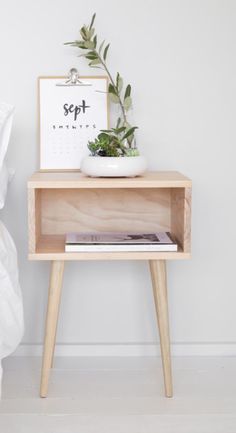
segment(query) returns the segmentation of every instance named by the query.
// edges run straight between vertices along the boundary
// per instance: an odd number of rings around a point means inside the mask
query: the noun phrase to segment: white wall
[[[8,154],[9,163],[16,168],[16,175],[10,187],[6,208],[1,216],[15,239],[19,253],[20,279],[24,297],[26,325],[24,345],[41,344],[43,337],[43,324],[47,295],[49,263],[27,262],[27,219],[26,182],[30,174],[38,168],[37,115],[36,79],[40,75],[63,75],[74,65],[83,74],[90,72],[85,61],[76,57],[77,52],[63,45],[64,41],[76,39],[81,24],[88,23],[93,12],[98,12],[96,25],[99,36],[111,42],[110,65],[113,72],[119,71],[127,82],[131,82],[134,90],[134,116],[138,127],[138,142],[142,151],[148,157],[150,170],[177,169],[193,179],[193,211],[192,260],[168,263],[170,316],[172,341],[176,344],[176,353],[236,353],[235,230],[235,173],[236,63],[235,50],[236,28],[236,2],[227,0],[147,0],[140,2],[120,0],[117,4],[103,0],[84,2],[76,0],[42,0],[40,2],[9,0],[1,4],[0,21],[0,98],[16,106],[14,129]],[[66,265],[65,279],[58,339],[73,354],[70,344],[77,344],[78,353],[148,353],[149,344],[158,341],[150,281],[146,263],[75,263]]]

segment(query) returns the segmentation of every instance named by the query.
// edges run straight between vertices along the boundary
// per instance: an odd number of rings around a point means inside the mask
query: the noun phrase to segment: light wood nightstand
[[[165,396],[172,397],[172,385],[167,293],[166,276],[166,260],[185,259],[190,258],[191,204],[191,180],[177,172],[150,172],[141,177],[131,178],[89,178],[78,172],[54,172],[48,173],[38,172],[32,175],[28,182],[29,247],[29,260],[51,260],[51,272],[42,370],[40,396],[47,397],[49,376],[53,359],[64,266],[65,261],[70,260],[148,260],[149,262],[159,329],[165,387]],[[149,232],[170,231],[178,241],[178,252],[107,252],[69,253],[64,251],[65,245],[65,234],[69,232],[87,232],[90,231],[128,231]]]

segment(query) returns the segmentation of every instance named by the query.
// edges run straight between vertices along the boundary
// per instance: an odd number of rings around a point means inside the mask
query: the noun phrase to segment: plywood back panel
[[[68,232],[75,231],[85,232],[88,231],[152,231],[169,231],[171,218],[170,205],[171,192],[169,188],[161,189],[99,189],[46,189],[42,190],[42,201],[41,226],[42,234],[64,234]]]

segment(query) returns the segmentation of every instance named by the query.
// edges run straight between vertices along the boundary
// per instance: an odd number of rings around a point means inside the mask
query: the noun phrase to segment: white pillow
[[[8,169],[4,161],[6,154],[8,146],[12,125],[14,107],[8,104],[0,102],[0,209],[4,208],[5,198],[6,200],[7,189],[8,183],[12,177],[13,171]]]

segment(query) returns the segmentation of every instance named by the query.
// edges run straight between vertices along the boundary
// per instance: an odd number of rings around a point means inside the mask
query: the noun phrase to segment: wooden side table
[[[72,260],[149,260],[160,339],[165,387],[165,396],[172,397],[172,383],[166,276],[166,260],[185,259],[190,258],[191,202],[191,180],[179,173],[172,172],[150,172],[141,177],[133,178],[89,178],[78,172],[56,172],[48,173],[38,172],[32,175],[28,182],[29,248],[29,260],[51,260],[51,271],[42,368],[40,396],[47,397],[49,376],[53,359],[63,275],[65,261]],[[90,231],[132,231],[149,232],[170,231],[178,241],[178,252],[107,252],[69,253],[64,251],[65,239],[65,234],[69,232],[87,232]]]

